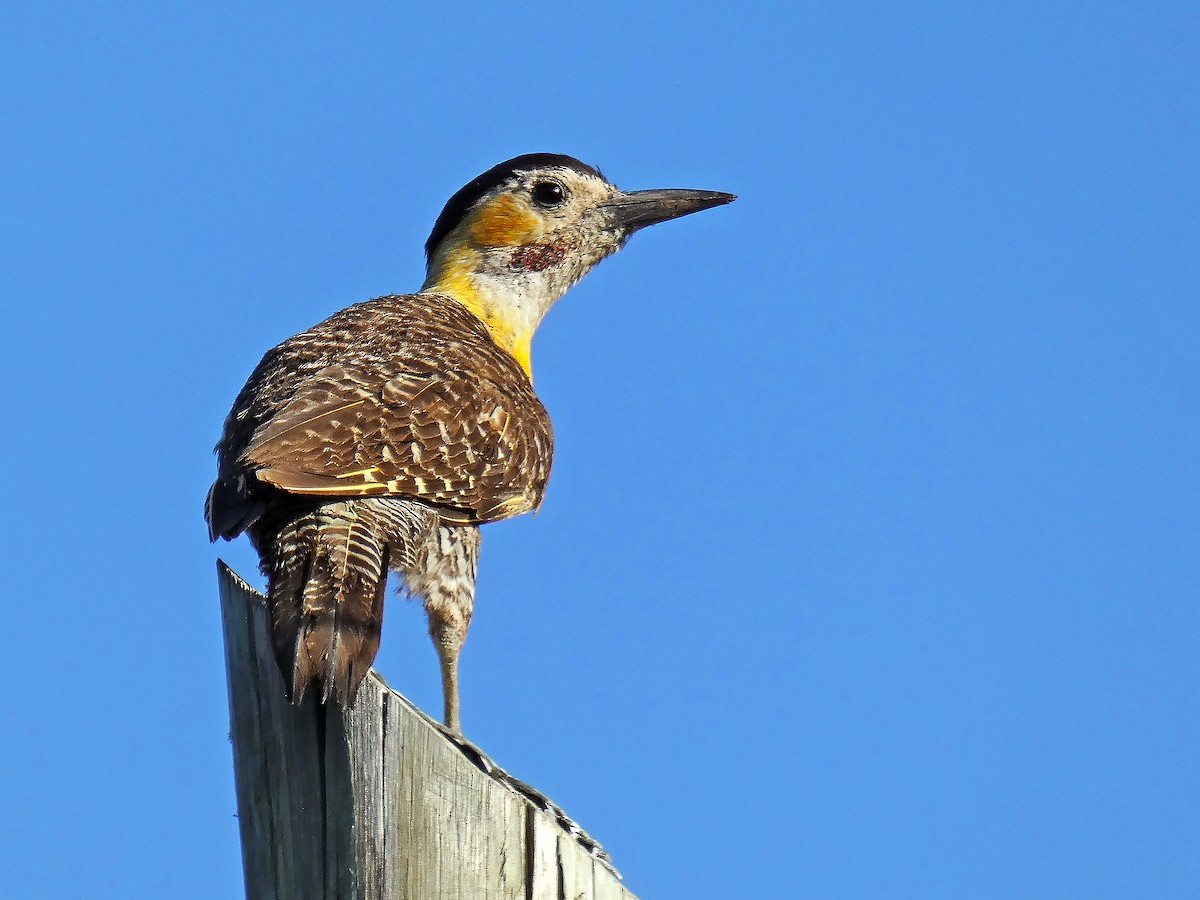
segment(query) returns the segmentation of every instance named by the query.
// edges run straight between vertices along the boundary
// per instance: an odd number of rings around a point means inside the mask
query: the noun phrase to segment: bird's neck
[[[486,326],[497,344],[516,359],[531,378],[531,344],[533,335],[545,314],[561,293],[553,291],[544,279],[523,277],[519,274],[501,270],[492,272],[480,250],[467,246],[459,246],[439,257],[432,266],[422,290],[439,292],[451,296],[477,316]]]

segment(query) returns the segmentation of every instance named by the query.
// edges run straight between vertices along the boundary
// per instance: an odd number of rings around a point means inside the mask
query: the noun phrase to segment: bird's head
[[[447,293],[464,304],[486,323],[497,342],[514,356],[528,372],[531,337],[546,312],[563,293],[605,257],[621,248],[630,235],[641,228],[734,200],[734,195],[713,191],[668,189],[622,192],[596,169],[566,155],[539,153],[520,156],[491,168],[454,193],[438,218],[426,244],[427,276],[423,290]]]

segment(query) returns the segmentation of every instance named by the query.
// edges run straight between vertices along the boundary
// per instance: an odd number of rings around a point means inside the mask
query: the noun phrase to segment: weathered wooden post
[[[264,599],[221,562],[218,566],[226,651],[233,751],[247,898],[255,900],[637,900],[621,884],[604,851],[545,797],[497,767],[474,744],[455,738],[371,672],[362,685],[354,708],[347,712],[317,704],[310,697],[299,709],[286,704],[281,677],[272,657]]]

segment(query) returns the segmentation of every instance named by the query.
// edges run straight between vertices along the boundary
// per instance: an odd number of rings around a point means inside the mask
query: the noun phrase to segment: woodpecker
[[[427,277],[419,293],[384,296],[348,307],[268,351],[237,396],[217,446],[218,471],[204,510],[212,541],[248,532],[265,574],[275,654],[292,702],[299,704],[312,684],[322,700],[350,706],[379,646],[388,572],[398,572],[409,595],[422,599],[441,668],[445,725],[461,734],[457,667],[473,611],[481,525],[537,509],[552,469],[553,441],[550,418],[531,386],[530,341],[543,316],[563,293],[640,228],[735,200],[732,194],[697,190],[620,191],[596,169],[564,154],[533,153],[500,162],[451,196],[426,241]]]

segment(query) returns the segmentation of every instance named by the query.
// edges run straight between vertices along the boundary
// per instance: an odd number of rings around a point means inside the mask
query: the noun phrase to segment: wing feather
[[[261,414],[238,457],[239,465],[270,485],[288,492],[326,496],[404,496],[436,504],[454,521],[483,522],[519,514],[539,506],[549,473],[554,445],[548,415],[516,361],[494,344],[476,318],[464,323],[444,314],[412,325],[412,310],[401,307],[404,328],[396,329],[395,308],[375,310],[389,315],[372,323],[376,334],[356,330],[356,342],[336,353],[326,352],[325,365],[286,359],[293,380],[265,416]],[[337,316],[291,340],[314,342]]]

